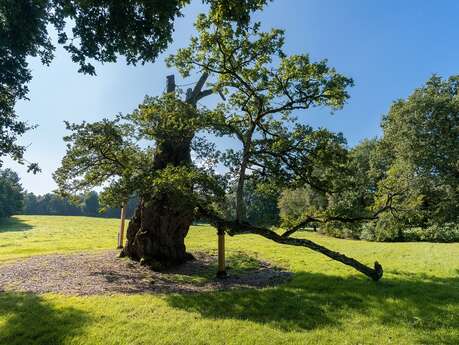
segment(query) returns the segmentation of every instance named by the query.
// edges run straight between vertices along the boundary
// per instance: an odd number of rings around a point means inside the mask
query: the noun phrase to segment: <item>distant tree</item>
[[[91,191],[85,195],[83,203],[83,212],[85,215],[92,216],[97,216],[99,215],[100,207],[97,192]]]
[[[8,217],[21,211],[23,206],[23,190],[18,175],[10,169],[6,169],[4,170],[0,170],[0,218]]]
[[[424,86],[416,90],[405,100],[396,100],[382,121],[383,135],[379,140],[365,140],[349,151],[346,166],[347,173],[341,176],[340,180],[343,187],[336,192],[327,194],[328,205],[324,212],[326,222],[322,226],[327,233],[337,236],[363,237],[368,239],[397,241],[414,238],[412,228],[422,228],[427,233],[439,232],[442,227],[453,228],[459,223],[459,104],[458,100],[459,76],[453,76],[446,80],[434,75]],[[422,231],[416,231],[420,238],[436,238],[433,235],[422,235]],[[437,238],[455,238],[439,234]]]
[[[382,121],[383,135],[377,151],[378,156],[374,159],[380,179],[377,186],[376,207],[384,203],[387,194],[393,195],[392,212],[386,214],[382,221],[386,226],[403,227],[424,227],[434,224],[439,225],[450,222],[459,223],[459,76],[453,76],[446,80],[434,75],[424,86],[416,90],[405,100],[397,100]]]
[[[48,193],[44,195],[37,196],[34,194],[29,192],[24,194],[24,207],[21,213],[29,215],[52,215],[75,216],[88,216],[95,217],[118,218],[120,217],[120,208],[100,208],[98,192],[91,191],[83,195],[83,194],[77,195],[70,199],[66,198],[54,193]],[[126,215],[129,219],[133,215],[134,210],[138,203],[138,198],[132,197],[127,201]]]
[[[326,194],[326,207],[322,210],[325,217],[331,220],[321,224],[321,231],[325,233],[340,237],[347,237],[358,238],[362,224],[378,217],[386,211],[387,204],[381,205],[381,209],[374,206],[377,181],[377,177],[371,172],[377,143],[377,139],[365,139],[357,145],[348,150],[346,159],[343,164],[345,173],[341,174],[337,183],[339,186],[334,192]]]
[[[270,227],[279,225],[279,210],[277,206],[277,203],[279,195],[279,190],[274,186],[267,185],[260,183],[255,184],[251,181],[248,181],[245,191],[245,202],[247,209],[247,221],[252,224]]]
[[[32,193],[27,193],[27,191],[24,195],[24,204],[23,213],[28,215],[39,214],[38,205],[38,199],[36,195]]]

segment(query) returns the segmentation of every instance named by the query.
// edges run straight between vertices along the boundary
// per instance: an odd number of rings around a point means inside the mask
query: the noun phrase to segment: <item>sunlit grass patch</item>
[[[227,237],[227,264],[231,275],[249,270],[261,262],[266,261],[294,272],[292,280],[279,286],[260,289],[242,289],[193,293],[114,295],[75,297],[48,294],[40,295],[0,293],[0,344],[16,345],[31,344],[104,344],[184,344],[349,344],[384,345],[459,344],[459,244],[415,243],[378,243],[330,238],[314,233],[305,232],[297,235],[310,239],[370,264],[375,260],[381,262],[385,271],[383,279],[377,284],[350,268],[304,248],[283,246],[253,235]],[[25,230],[14,224],[13,231],[5,231],[0,224],[0,261],[16,260],[31,255],[115,248],[118,220],[77,217],[44,217],[20,216],[16,220],[31,226]],[[203,225],[192,227],[187,240],[188,251],[216,254],[217,240],[215,228]],[[178,276],[173,279],[191,279],[201,283],[215,273],[216,261],[206,272],[195,276]]]

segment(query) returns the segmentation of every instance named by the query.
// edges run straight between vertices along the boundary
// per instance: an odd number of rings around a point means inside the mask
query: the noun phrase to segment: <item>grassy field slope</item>
[[[0,293],[0,344],[184,344],[416,344],[459,344],[459,244],[403,243],[376,243],[328,238],[312,233],[305,233],[300,235],[371,264],[375,260],[381,261],[386,273],[382,281],[374,283],[354,270],[304,248],[282,246],[257,236],[247,235],[227,239],[228,252],[243,251],[250,255],[282,265],[295,273],[292,282],[273,288],[190,294],[72,297],[53,294],[43,295]],[[115,248],[118,220],[79,217],[21,216],[0,224],[0,264],[33,255]],[[194,226],[187,239],[188,250],[216,251],[216,230],[208,226]]]

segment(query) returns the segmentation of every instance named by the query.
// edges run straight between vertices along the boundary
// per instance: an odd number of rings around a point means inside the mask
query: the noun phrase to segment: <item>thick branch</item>
[[[201,95],[201,91],[209,75],[207,72],[204,72],[196,84],[194,88],[188,96],[187,98],[187,102],[189,102],[194,105],[196,104],[198,100],[212,93],[212,92],[207,91],[205,95]]]
[[[278,243],[288,245],[306,247],[320,253],[325,255],[330,258],[352,267],[374,280],[377,281],[383,276],[383,267],[376,261],[374,264],[374,268],[369,267],[353,258],[348,257],[345,255],[331,250],[310,240],[284,237],[271,230],[249,224],[245,222],[241,223],[233,221],[224,220],[217,216],[204,211],[204,215],[210,220],[211,224],[217,227],[217,229],[226,231],[229,235],[250,234],[256,234],[264,237]]]

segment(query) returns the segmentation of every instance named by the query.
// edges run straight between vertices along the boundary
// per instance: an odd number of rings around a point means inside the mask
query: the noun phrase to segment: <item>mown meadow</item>
[[[459,344],[459,243],[447,244],[421,243],[379,243],[331,238],[308,232],[298,234],[370,264],[375,260],[381,262],[385,271],[383,279],[376,283],[349,268],[305,248],[282,246],[254,235],[243,235],[227,239],[228,256],[235,252],[243,252],[251,257],[266,260],[294,272],[292,280],[280,286],[258,289],[242,289],[214,292],[193,293],[81,296],[50,294],[37,295],[24,293],[0,292],[0,344],[16,345],[33,344],[288,344]],[[17,216],[0,223],[0,265],[34,255],[114,249],[119,220],[81,217],[38,216]],[[193,226],[187,238],[187,246],[190,251],[216,252],[217,241],[215,228],[205,225]]]

